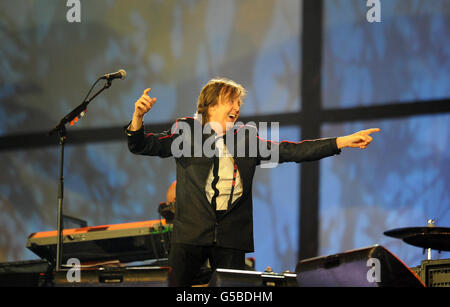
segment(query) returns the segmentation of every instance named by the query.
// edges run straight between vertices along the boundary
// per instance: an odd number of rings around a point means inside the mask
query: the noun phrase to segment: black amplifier
[[[441,259],[439,260],[426,260],[422,261],[420,266],[413,269],[427,287],[450,287],[450,259]]]
[[[43,287],[51,284],[51,278],[49,278],[53,269],[49,262],[45,260],[28,260],[26,261],[20,261],[0,263],[0,287]]]

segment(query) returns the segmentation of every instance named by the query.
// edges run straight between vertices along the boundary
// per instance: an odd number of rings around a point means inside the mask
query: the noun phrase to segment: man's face
[[[218,102],[215,106],[213,106],[208,109],[209,117],[209,121],[211,124],[213,129],[217,131],[217,126],[221,127],[223,134],[227,129],[233,127],[239,116],[241,103],[240,98],[232,98],[228,95],[220,95]]]

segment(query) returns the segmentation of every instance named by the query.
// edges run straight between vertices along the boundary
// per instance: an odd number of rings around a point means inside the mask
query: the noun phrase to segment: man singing
[[[141,97],[136,101],[132,122],[125,127],[129,149],[133,154],[164,157],[174,157],[176,162],[176,201],[175,214],[169,259],[169,264],[173,270],[175,286],[189,286],[205,261],[209,259],[212,269],[219,268],[243,269],[245,264],[245,253],[253,252],[252,182],[256,166],[269,161],[274,161],[278,163],[312,161],[339,154],[344,147],[365,148],[372,142],[371,133],[378,132],[378,128],[365,130],[346,136],[313,140],[307,140],[297,143],[284,141],[274,142],[261,139],[254,127],[247,125],[236,125],[242,103],[246,94],[245,88],[236,82],[223,78],[217,78],[209,81],[202,89],[198,99],[196,118],[184,118],[178,119],[171,130],[160,133],[144,134],[143,121],[144,115],[151,110],[157,99],[147,96],[151,89],[146,89]]]

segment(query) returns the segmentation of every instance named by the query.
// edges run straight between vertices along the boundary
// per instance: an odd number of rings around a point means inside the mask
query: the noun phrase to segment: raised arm
[[[139,99],[135,103],[135,107],[131,123],[124,128],[127,137],[129,150],[134,154],[167,157],[172,156],[171,146],[174,135],[170,130],[159,133],[144,133],[143,121],[144,115],[150,111],[156,101],[156,98],[151,98],[148,94],[151,89],[147,88]]]
[[[142,128],[144,115],[149,112],[152,108],[157,99],[156,98],[152,98],[147,94],[150,92],[151,88],[147,88],[143,93],[141,97],[135,102],[135,108],[131,123],[129,127],[128,126],[128,130],[133,131],[137,131],[141,129]]]

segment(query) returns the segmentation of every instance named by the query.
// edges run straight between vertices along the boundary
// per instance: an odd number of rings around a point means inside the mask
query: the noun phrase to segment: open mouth
[[[227,117],[230,119],[234,121],[237,117],[237,115],[235,114],[231,114]]]

